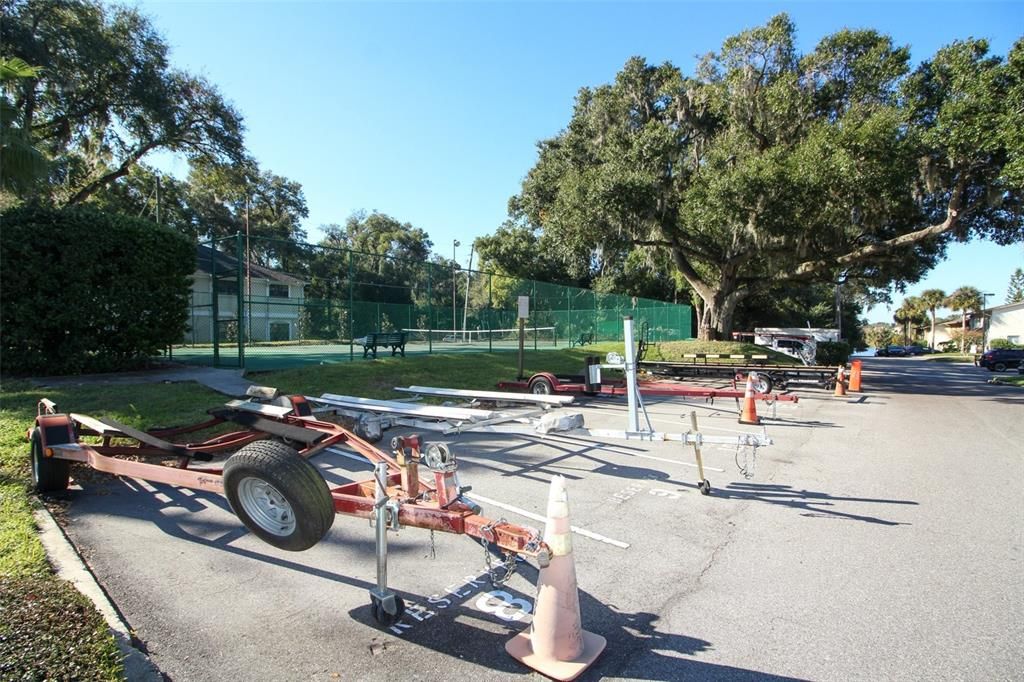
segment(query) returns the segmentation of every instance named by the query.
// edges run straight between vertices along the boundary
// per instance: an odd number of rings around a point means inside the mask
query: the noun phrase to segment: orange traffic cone
[[[550,548],[552,557],[548,566],[540,569],[533,620],[529,629],[520,633],[506,643],[506,651],[516,659],[546,676],[558,680],[573,680],[588,668],[607,646],[605,638],[582,629],[575,567],[573,558],[567,495],[564,476],[553,476],[550,489],[544,541]]]
[[[751,372],[748,375],[742,407],[741,414],[738,420],[740,424],[757,425],[762,423],[756,412],[753,382],[757,372]]]
[[[862,364],[862,360],[851,360],[851,372],[848,390],[851,392],[861,392]]]
[[[847,395],[845,383],[845,367],[841,366],[838,369],[836,378],[834,396],[837,397],[842,397]]]

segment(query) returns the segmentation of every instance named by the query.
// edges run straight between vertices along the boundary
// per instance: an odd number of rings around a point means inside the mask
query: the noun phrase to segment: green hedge
[[[61,210],[23,205],[0,214],[0,322],[2,326],[2,371],[11,374],[51,375],[123,370],[140,367],[163,347],[181,339],[186,329],[189,277],[195,271],[195,248],[186,236],[144,220],[105,213],[85,206]]]
[[[848,362],[851,351],[851,345],[845,342],[818,342],[815,361],[817,365],[833,366],[837,366]]]
[[[1005,338],[996,338],[990,340],[989,347],[993,349],[1024,349],[1024,345],[1011,342]]]

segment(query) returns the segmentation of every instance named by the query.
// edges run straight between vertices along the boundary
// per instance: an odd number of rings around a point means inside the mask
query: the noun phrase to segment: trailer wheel
[[[757,378],[754,380],[753,384],[754,392],[762,394],[767,394],[771,393],[773,386],[773,379],[767,374],[757,373]]]
[[[245,446],[229,458],[225,464],[223,477],[225,492],[231,507],[244,525],[258,537],[274,547],[290,551],[300,551],[310,548],[323,538],[332,525],[335,516],[333,501],[325,480],[313,465],[304,459],[292,448],[280,442],[261,440]]]
[[[396,614],[389,614],[384,608],[380,600],[371,594],[371,613],[374,619],[383,627],[390,627],[399,621],[405,613],[405,604],[401,597],[395,595]]]
[[[530,382],[529,387],[530,393],[541,395],[550,395],[554,393],[554,389],[553,385],[549,379],[543,376],[539,376],[533,378]]]
[[[32,467],[32,481],[34,490],[40,493],[59,492],[67,489],[70,475],[70,462],[66,460],[44,456],[41,435],[38,427],[32,430],[31,439],[31,450],[30,454]]]
[[[706,496],[710,494],[711,489],[710,482],[706,479],[705,479],[699,483],[698,488],[701,494]]]

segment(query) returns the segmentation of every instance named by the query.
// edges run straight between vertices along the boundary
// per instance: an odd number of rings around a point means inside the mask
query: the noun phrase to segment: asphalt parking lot
[[[705,448],[713,493],[699,495],[691,450],[679,445],[467,433],[448,440],[460,460],[460,473],[489,515],[528,525],[540,525],[486,499],[543,515],[551,475],[568,477],[572,523],[618,544],[576,535],[573,540],[584,628],[608,638],[606,652],[581,679],[1019,680],[1024,669],[1024,582],[1021,578],[1024,504],[1024,390],[983,383],[991,374],[970,366],[936,364],[913,358],[865,358],[865,393],[839,398],[819,389],[793,387],[802,396],[798,406],[782,403],[766,428],[776,444],[758,451],[752,479],[738,472],[734,448]],[[365,521],[338,515],[326,539],[305,553],[276,551],[247,532],[219,496],[97,474],[69,493],[64,528],[159,669],[172,680],[541,679],[505,653],[504,642],[529,624],[537,570],[525,562],[506,585],[493,587],[486,578],[484,549],[469,537],[436,534],[433,557],[429,532],[406,528],[390,538],[389,580],[410,608],[398,626],[382,630],[371,617],[367,591],[375,581],[373,532]],[[753,429],[736,424],[735,404],[647,400],[658,430],[686,431],[680,417],[695,409],[706,434],[727,434]],[[625,402],[603,401],[583,409],[589,427],[625,428]],[[324,455],[316,462],[331,483],[370,471],[344,456]]]

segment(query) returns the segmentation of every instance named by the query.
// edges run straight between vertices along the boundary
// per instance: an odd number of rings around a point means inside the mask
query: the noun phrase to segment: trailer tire
[[[302,551],[311,547],[324,537],[333,523],[335,515],[333,501],[326,482],[317,469],[290,447],[280,442],[263,440],[248,444],[229,458],[225,464],[223,477],[225,493],[232,509],[246,527],[262,540],[275,547],[290,551]]]
[[[33,489],[39,493],[61,492],[67,489],[70,476],[70,461],[62,459],[45,457],[43,451],[42,438],[38,427],[32,430],[30,442],[32,447],[30,451]]]
[[[554,386],[548,378],[541,376],[532,378],[529,384],[529,390],[531,394],[544,395],[550,395],[554,393]]]
[[[772,377],[767,374],[757,373],[757,377],[753,383],[754,392],[761,394],[770,394],[773,388],[774,384]]]

